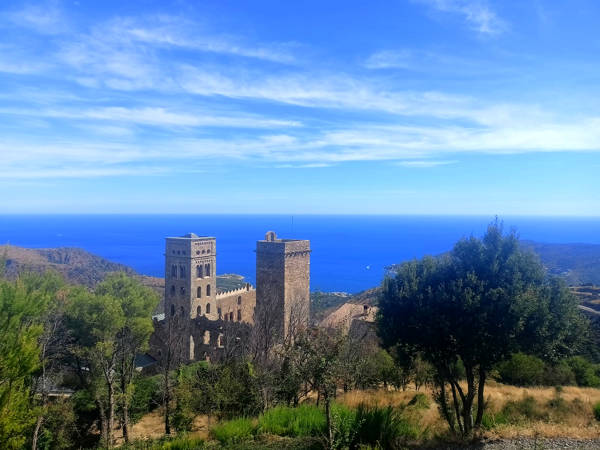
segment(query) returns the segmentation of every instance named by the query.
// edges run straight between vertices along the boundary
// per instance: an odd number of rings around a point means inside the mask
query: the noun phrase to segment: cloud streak
[[[487,3],[485,0],[414,0],[427,5],[431,8],[440,12],[458,15],[468,24],[470,28],[479,33],[485,35],[496,35],[502,33],[507,29],[507,25]]]

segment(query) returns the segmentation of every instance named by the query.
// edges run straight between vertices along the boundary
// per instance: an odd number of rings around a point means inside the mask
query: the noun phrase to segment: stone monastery
[[[166,346],[176,342],[184,360],[218,359],[226,349],[228,340],[248,339],[253,328],[261,326],[275,343],[287,334],[292,324],[307,326],[309,318],[310,292],[310,244],[309,240],[281,239],[274,232],[268,231],[264,239],[256,242],[256,289],[248,283],[242,288],[224,292],[217,292],[216,277],[217,249],[215,238],[190,233],[184,236],[166,238],[165,253],[165,275],[164,318],[155,321],[155,332],[151,339],[152,355],[159,360],[165,356]]]

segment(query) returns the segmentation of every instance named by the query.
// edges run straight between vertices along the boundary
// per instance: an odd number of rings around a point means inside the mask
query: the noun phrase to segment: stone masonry
[[[265,239],[257,242],[256,253],[257,290],[247,283],[243,288],[224,292],[216,292],[216,238],[190,233],[182,237],[166,237],[165,254],[165,288],[164,319],[155,321],[155,332],[151,339],[151,352],[159,361],[164,354],[166,342],[173,342],[173,333],[178,336],[183,360],[218,359],[222,356],[228,340],[248,339],[251,327],[266,314],[275,325],[272,331],[274,340],[279,340],[289,333],[291,326],[308,326],[310,295],[310,242],[305,240],[278,239],[274,232],[267,232]]]

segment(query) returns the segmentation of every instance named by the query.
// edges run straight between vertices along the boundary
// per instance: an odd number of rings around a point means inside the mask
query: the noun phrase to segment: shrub
[[[120,449],[125,450],[202,450],[206,448],[205,442],[201,439],[197,438],[191,438],[184,435],[183,436],[171,437],[164,437],[153,440],[137,440],[125,445],[121,446]]]
[[[504,423],[518,424],[519,423],[536,420],[546,419],[547,415],[532,396],[525,396],[520,400],[510,401],[505,404],[500,412],[496,417],[496,419]]]
[[[572,385],[576,384],[575,376],[573,372],[569,366],[566,361],[562,360],[558,364],[546,366],[542,381],[544,385],[561,387],[559,386]]]
[[[408,406],[412,406],[416,409],[428,409],[431,403],[429,398],[426,394],[422,393],[416,393],[410,401],[409,400]]]
[[[527,355],[523,353],[514,353],[510,359],[501,363],[497,367],[498,373],[502,382],[519,386],[528,386],[540,384],[544,375],[545,365],[543,361],[535,356]]]
[[[590,387],[600,387],[600,378],[597,373],[598,367],[579,355],[566,360],[573,373],[576,381],[579,386]]]
[[[333,437],[333,441],[331,447],[335,449],[344,449],[351,448],[355,438],[357,430],[356,417],[356,412],[342,405],[334,404],[331,409],[331,413]]]
[[[129,410],[131,419],[134,423],[140,420],[142,416],[153,410],[161,403],[160,390],[160,383],[158,375],[153,377],[139,377],[134,380],[134,388]]]
[[[238,443],[253,438],[256,431],[256,427],[251,419],[245,418],[236,419],[224,422],[215,426],[211,430],[211,435],[217,440],[223,444]]]
[[[370,406],[362,404],[357,407],[355,420],[356,434],[355,442],[359,444],[373,445],[377,445],[384,449],[389,449],[398,448],[401,441],[418,437],[418,429],[407,420],[396,410],[390,406],[386,407]]]
[[[596,417],[596,420],[600,421],[600,402],[599,402],[595,404],[593,408],[595,419]]]
[[[323,411],[317,407],[312,405],[302,405],[296,408],[280,406],[276,407],[265,412],[258,420],[258,425],[260,432],[283,436],[315,436],[325,434],[327,423],[325,415]]]

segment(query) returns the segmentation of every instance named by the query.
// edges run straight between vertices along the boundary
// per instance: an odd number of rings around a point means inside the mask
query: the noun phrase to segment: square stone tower
[[[297,330],[308,326],[310,305],[310,242],[306,240],[279,239],[274,232],[268,231],[264,240],[257,241],[256,254],[256,300],[255,325],[260,320],[272,323],[271,332],[276,341],[287,338]]]
[[[166,237],[165,256],[165,315],[167,319],[176,315],[189,319],[204,315],[213,320],[217,318],[216,295],[216,239],[212,237],[202,237],[190,233],[181,237]]]

